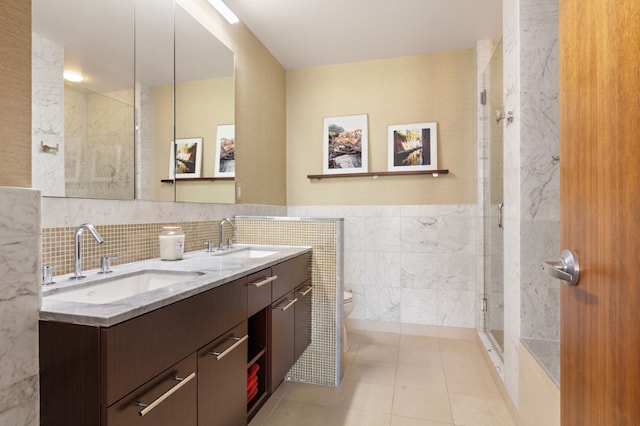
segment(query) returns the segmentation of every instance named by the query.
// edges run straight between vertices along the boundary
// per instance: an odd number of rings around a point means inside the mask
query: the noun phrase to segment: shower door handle
[[[504,203],[501,203],[497,206],[498,216],[497,220],[499,229],[503,229],[503,213]]]
[[[544,261],[543,268],[553,277],[562,280],[568,285],[573,286],[577,285],[579,278],[579,264],[576,256],[571,250],[562,250],[560,261]]]

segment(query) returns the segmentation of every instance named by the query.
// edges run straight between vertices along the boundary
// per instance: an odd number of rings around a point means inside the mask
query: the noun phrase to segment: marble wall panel
[[[293,206],[288,209],[289,216],[324,217],[328,213],[345,219],[345,287],[354,292],[354,309],[350,318],[402,323],[474,327],[476,322],[476,211],[475,206],[461,205],[408,205],[404,206]]]
[[[39,366],[38,355],[38,311],[40,307],[40,232],[41,227],[40,212],[40,192],[35,190],[0,187],[0,199],[4,200],[0,208],[0,295],[0,375],[0,424],[13,425],[21,424],[38,425]]]

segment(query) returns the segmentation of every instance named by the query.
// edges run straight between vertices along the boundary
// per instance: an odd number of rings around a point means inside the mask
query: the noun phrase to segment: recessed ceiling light
[[[71,71],[64,71],[63,74],[64,79],[71,82],[81,82],[84,80],[84,76],[77,72]]]
[[[214,7],[230,24],[234,24],[239,22],[239,19],[231,10],[222,0],[208,0]]]

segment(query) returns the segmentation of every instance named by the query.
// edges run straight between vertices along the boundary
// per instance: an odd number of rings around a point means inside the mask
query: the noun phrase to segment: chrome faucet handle
[[[204,243],[205,251],[208,252],[214,252],[215,250],[215,246],[213,241],[205,241]]]
[[[103,256],[99,259],[101,259],[101,269],[98,273],[100,274],[104,274],[113,272],[110,268],[110,263],[111,259],[117,259],[118,257],[117,255],[113,255],[111,256]]]
[[[52,284],[56,283],[53,280],[53,269],[51,266],[47,265],[43,265],[42,268],[42,284],[43,286]]]
[[[229,237],[227,241],[227,249],[229,249],[233,248],[233,237]]]

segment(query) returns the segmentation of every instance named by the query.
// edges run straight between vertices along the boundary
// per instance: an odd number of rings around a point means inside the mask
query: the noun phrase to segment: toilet
[[[346,319],[350,314],[353,310],[353,303],[352,299],[354,294],[349,290],[345,290],[343,294],[344,298],[343,303],[342,331],[343,353],[349,350],[348,344],[346,324]]]

